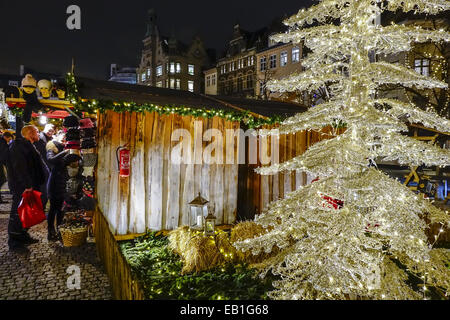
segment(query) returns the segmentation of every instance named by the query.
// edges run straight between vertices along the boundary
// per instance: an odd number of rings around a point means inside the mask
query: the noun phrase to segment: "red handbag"
[[[41,199],[41,192],[34,190],[30,192],[23,192],[22,199],[20,203],[18,208],[18,212],[23,228],[29,228],[42,222],[46,219]]]

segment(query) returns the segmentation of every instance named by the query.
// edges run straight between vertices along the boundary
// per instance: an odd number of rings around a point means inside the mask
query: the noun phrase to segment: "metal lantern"
[[[215,234],[215,223],[216,217],[214,214],[215,208],[214,206],[209,210],[208,215],[205,219],[204,234],[207,236],[214,236]]]
[[[208,201],[202,197],[200,193],[199,193],[197,197],[189,203],[190,207],[190,218],[189,225],[191,229],[202,230],[203,228],[203,220],[205,216],[206,216],[208,212],[207,205]]]

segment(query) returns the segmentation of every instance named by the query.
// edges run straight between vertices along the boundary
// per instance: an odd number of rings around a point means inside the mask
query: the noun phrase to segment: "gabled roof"
[[[285,116],[291,116],[300,112],[306,111],[307,107],[296,104],[284,102],[247,99],[224,96],[213,96],[203,95],[185,91],[131,84],[113,82],[77,77],[77,84],[80,96],[85,99],[109,100],[119,102],[150,103],[160,105],[187,106],[193,108],[206,108],[237,112],[243,109],[260,115],[269,117],[274,115]]]

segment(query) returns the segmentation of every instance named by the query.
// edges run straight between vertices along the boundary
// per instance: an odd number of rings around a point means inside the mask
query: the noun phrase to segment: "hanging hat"
[[[88,178],[93,177],[94,173],[94,167],[84,167],[83,173],[82,174],[83,176]]]
[[[67,180],[66,185],[66,192],[70,195],[76,194],[78,191],[78,187],[79,189],[80,182],[78,179],[74,178],[71,178]]]
[[[92,195],[94,191],[95,185],[95,184],[93,180],[94,179],[90,180],[94,177],[84,177],[83,181],[83,185],[82,189],[85,194],[87,194]]]
[[[74,168],[70,167],[68,167],[67,170],[69,177],[76,177],[78,175],[79,171],[79,167]]]
[[[71,141],[80,140],[81,136],[80,130],[76,128],[71,128],[67,130],[66,135],[66,139],[67,141]]]
[[[37,83],[35,78],[30,74],[26,74],[24,78],[23,78],[21,83],[22,87],[26,86],[30,86],[37,87]]]
[[[81,130],[81,133],[84,138],[90,138],[95,137],[96,133],[94,128],[86,128]]]
[[[75,149],[79,150],[80,148],[80,141],[78,140],[74,140],[72,141],[67,141],[65,145],[65,149]]]
[[[90,118],[84,118],[79,121],[80,125],[80,129],[83,129],[94,128],[94,124]]]
[[[81,146],[82,149],[89,149],[94,148],[96,147],[96,143],[95,138],[88,138],[86,139],[82,139]]]
[[[74,162],[77,162],[81,160],[82,159],[80,154],[79,150],[75,149],[70,149],[69,154],[65,155],[64,158],[64,162],[67,164]]]
[[[77,117],[72,115],[64,118],[63,122],[63,126],[67,128],[79,127],[79,121]]]
[[[97,159],[97,154],[93,153],[82,154],[83,163],[85,167],[93,167],[96,165]]]
[[[84,157],[85,154],[97,153],[95,151],[95,148],[91,148],[87,149],[81,149],[81,153]]]

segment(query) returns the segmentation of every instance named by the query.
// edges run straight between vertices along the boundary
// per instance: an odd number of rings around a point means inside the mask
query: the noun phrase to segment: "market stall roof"
[[[198,94],[186,91],[122,83],[77,77],[76,82],[80,96],[84,99],[110,100],[116,102],[152,103],[153,104],[164,105],[185,106],[193,108],[204,108],[219,109],[229,111],[241,111],[246,110],[260,115],[269,117],[274,115],[285,116],[291,116],[297,113],[306,111],[308,107],[297,104],[285,102],[250,99],[239,98],[224,96],[214,96]]]

